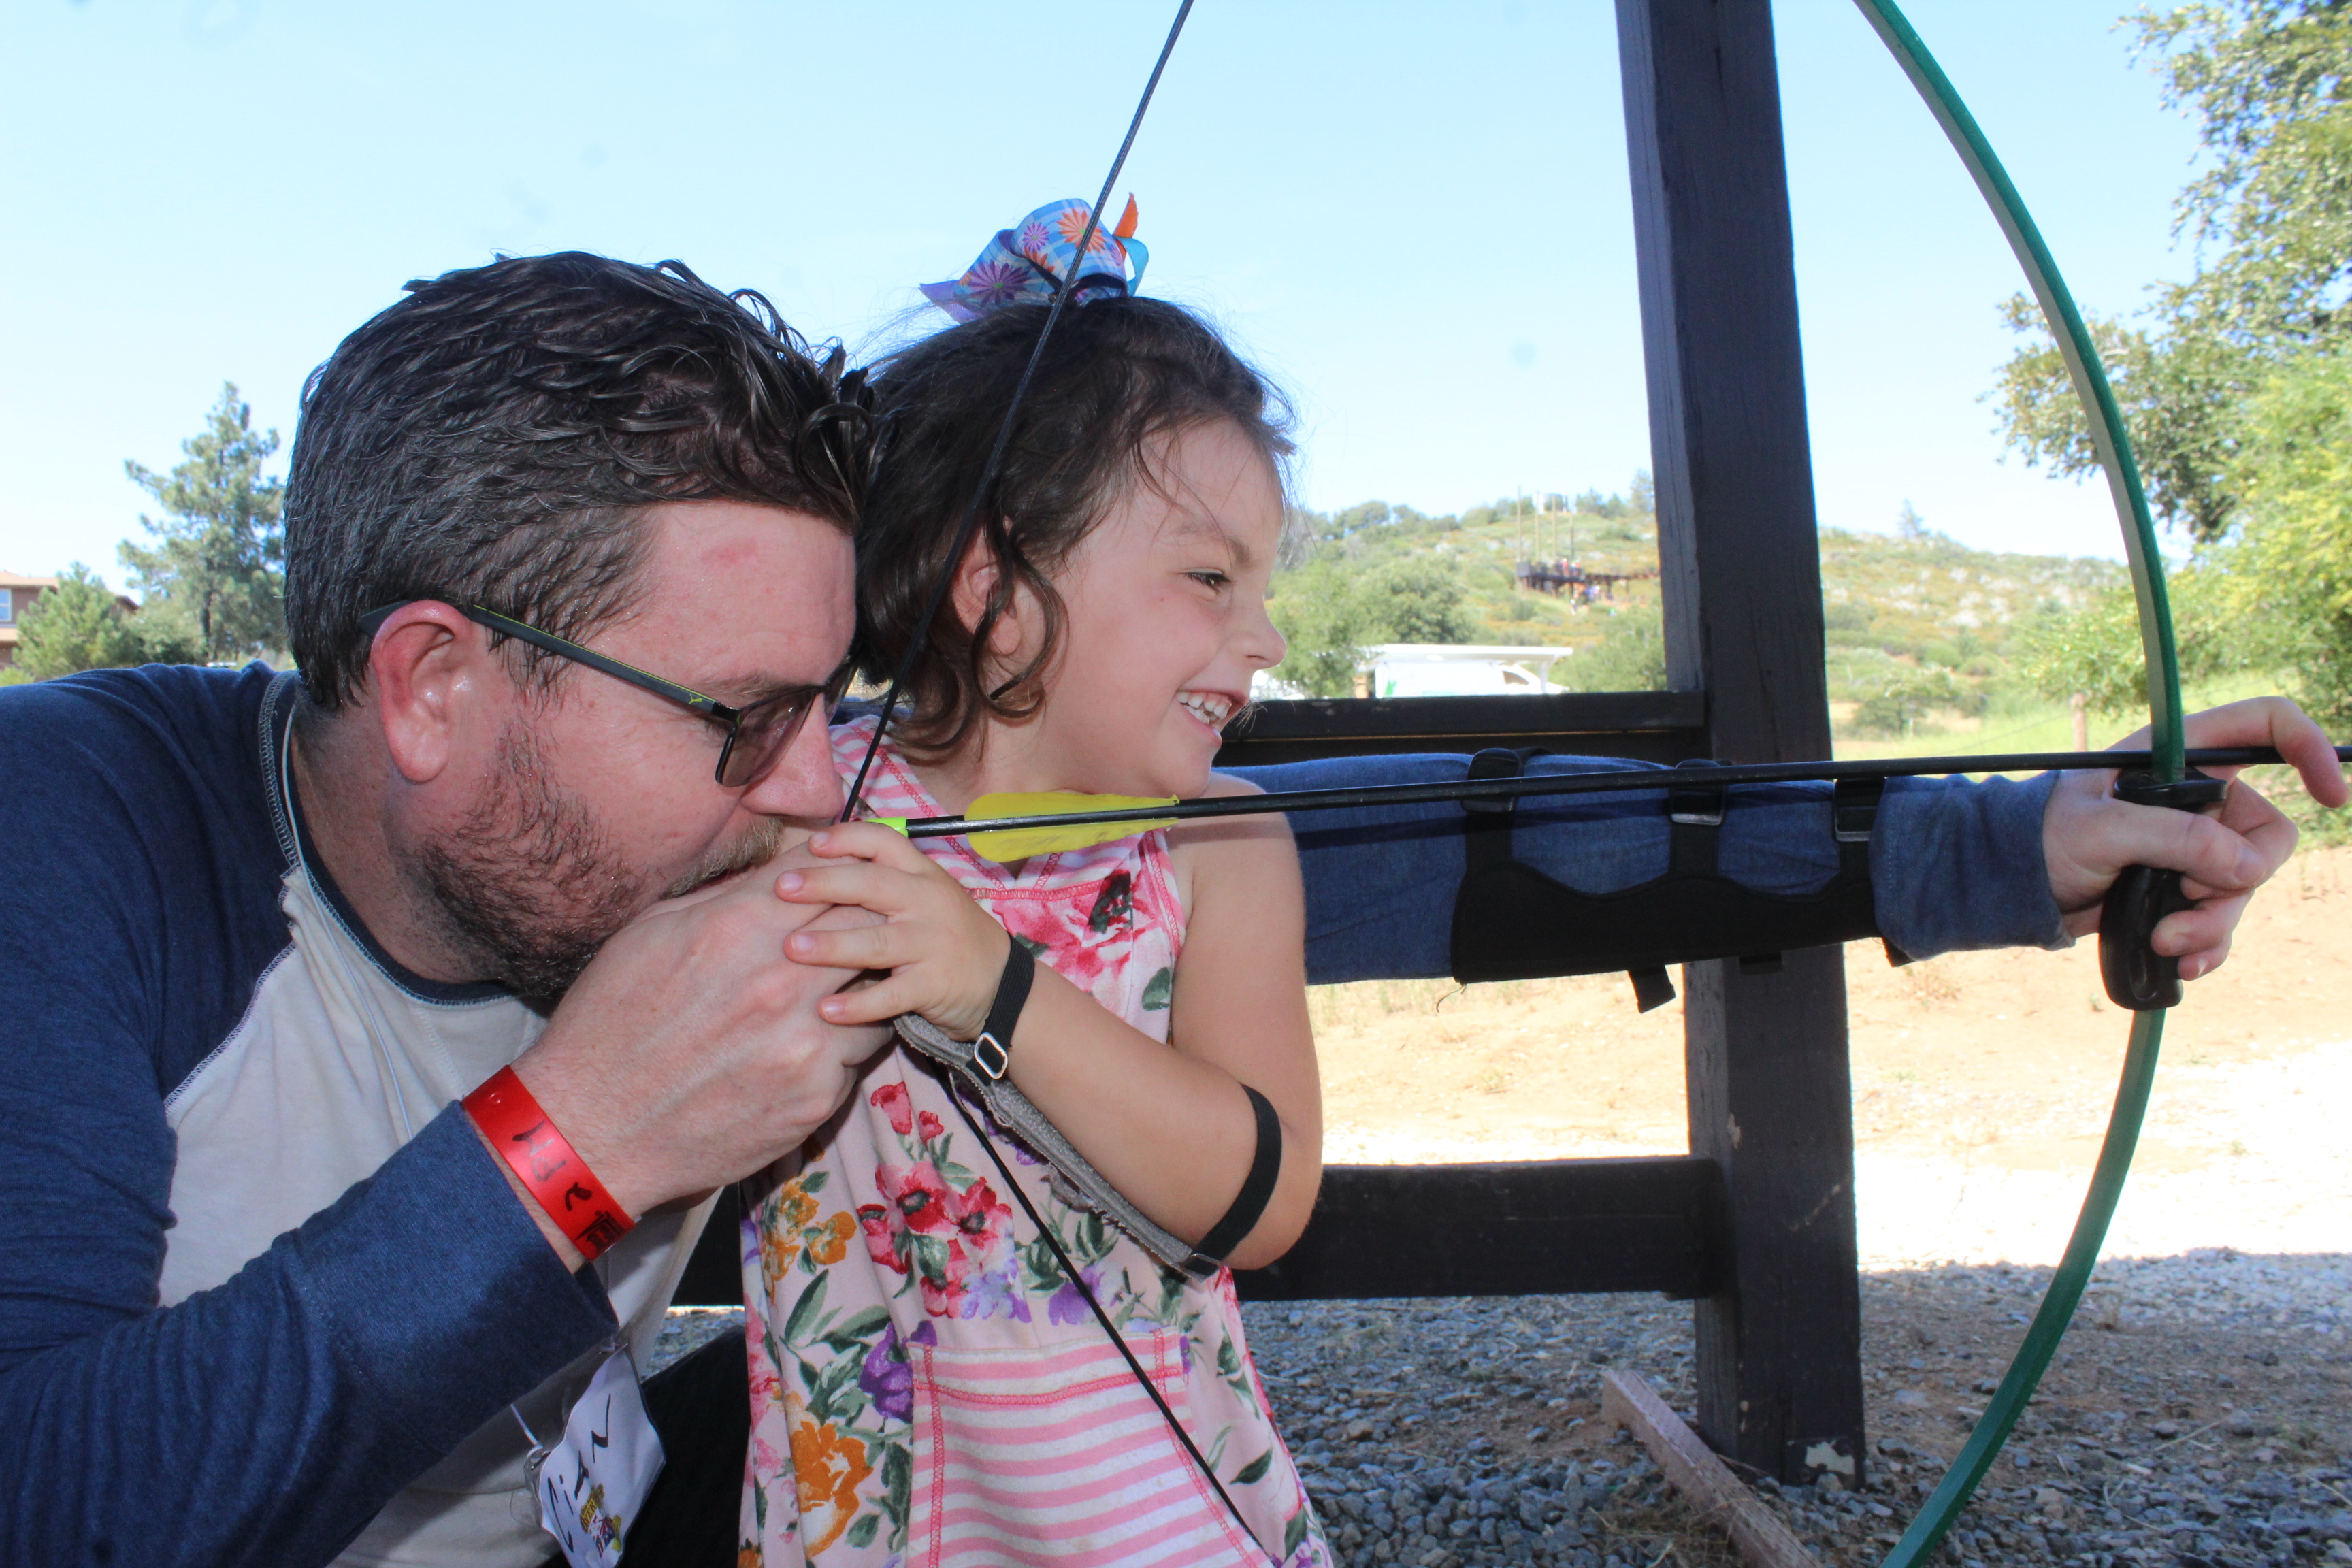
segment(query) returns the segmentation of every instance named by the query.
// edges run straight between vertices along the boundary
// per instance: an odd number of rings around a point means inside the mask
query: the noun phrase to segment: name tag
[[[609,1355],[571,1412],[563,1438],[538,1462],[533,1480],[543,1528],[555,1538],[572,1568],[614,1568],[625,1549],[629,1531],[665,1461],[660,1440],[645,1412],[631,1355],[625,1346]]]

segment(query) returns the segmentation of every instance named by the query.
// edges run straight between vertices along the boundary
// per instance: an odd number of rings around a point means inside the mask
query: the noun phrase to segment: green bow
[[[2122,528],[2138,608],[2147,677],[2153,773],[2158,782],[2178,782],[2184,774],[2180,688],[2175,637],[2154,525],[2126,430],[2090,333],[2025,205],[1972,116],[1920,38],[1891,0],[1855,0],[1952,142],[2011,243],[2054,336],[2078,396],[2092,414],[2093,433]],[[2012,1363],[1962,1451],[1885,1562],[1885,1568],[1908,1568],[1929,1558],[1997,1457],[2056,1351],[2091,1275],[2126,1179],[2148,1101],[2165,1018],[2161,1009],[2135,1013],[2118,1092],[2088,1193],[2060,1265]]]

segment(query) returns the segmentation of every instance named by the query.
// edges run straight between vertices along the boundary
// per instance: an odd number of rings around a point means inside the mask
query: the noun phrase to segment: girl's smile
[[[1238,706],[1234,699],[1227,693],[1188,690],[1179,694],[1179,702],[1198,720],[1213,731],[1221,732],[1224,723]]]

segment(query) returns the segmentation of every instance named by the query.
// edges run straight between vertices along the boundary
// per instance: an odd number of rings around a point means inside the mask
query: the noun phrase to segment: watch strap
[[[1034,955],[1020,939],[1008,933],[1008,952],[996,992],[980,1034],[972,1040],[972,1066],[992,1081],[1003,1079],[1010,1068],[1010,1045],[1034,984],[1035,969]]]

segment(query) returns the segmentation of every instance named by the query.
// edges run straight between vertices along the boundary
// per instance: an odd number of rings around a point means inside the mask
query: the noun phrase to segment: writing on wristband
[[[600,1256],[633,1226],[635,1223],[575,1151],[510,1068],[503,1068],[465,1099],[463,1109],[493,1148],[503,1157],[541,1206],[588,1260]]]

